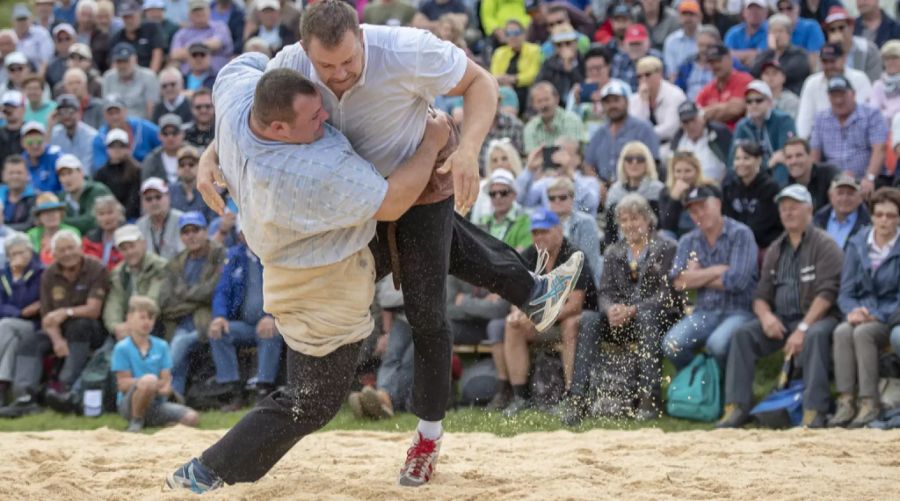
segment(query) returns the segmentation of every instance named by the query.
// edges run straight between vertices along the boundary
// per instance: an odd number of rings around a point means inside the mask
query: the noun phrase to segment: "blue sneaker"
[[[538,332],[543,332],[553,325],[580,275],[584,260],[583,252],[577,251],[567,261],[548,273],[537,277],[540,287],[526,305],[525,314],[534,325]],[[546,263],[548,253],[544,250],[540,250],[536,273],[541,273]]]
[[[194,458],[171,474],[167,476],[166,483],[169,489],[188,489],[195,493],[201,494],[208,491],[218,489],[224,485],[223,481],[206,469],[197,458]]]

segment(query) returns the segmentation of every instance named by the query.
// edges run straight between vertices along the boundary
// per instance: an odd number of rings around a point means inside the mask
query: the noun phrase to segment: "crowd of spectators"
[[[804,426],[865,426],[880,417],[878,356],[889,343],[900,352],[900,196],[897,166],[900,148],[900,31],[896,1],[782,0],[349,0],[364,23],[423,29],[460,48],[495,76],[500,92],[496,118],[481,151],[481,194],[467,218],[514,249],[539,273],[581,249],[586,257],[582,276],[552,329],[539,334],[523,314],[496,295],[452,278],[446,295],[452,335],[459,346],[485,345],[491,354],[493,387],[486,406],[509,417],[534,405],[545,367],[533,367],[532,354],[545,349],[559,354],[560,416],[570,425],[593,413],[653,420],[662,413],[661,370],[663,358],[681,370],[703,349],[717,361],[725,379],[725,410],[719,426],[741,426],[750,420],[754,368],[758,359],[781,349],[804,368]],[[280,384],[283,341],[262,300],[262,264],[243,240],[240,216],[233,202],[221,218],[206,207],[195,185],[201,152],[216,138],[212,89],[218,71],[234,56],[250,50],[272,56],[297,41],[305,0],[35,0],[13,6],[10,28],[0,29],[0,162],[2,166],[0,250],[0,417],[17,417],[39,411],[44,404],[78,401],[84,369],[102,353],[111,358],[119,411],[136,431],[146,424],[197,424],[197,412],[183,405],[193,386],[218,394],[222,410],[236,410]],[[413,346],[401,299],[388,281],[379,284],[374,310],[380,322],[360,360],[362,388],[349,398],[357,415],[380,418],[408,408]],[[597,405],[607,350],[622,350],[633,359],[634,392],[624,406]],[[463,98],[440,96],[434,104],[463,125]],[[238,348],[256,346],[249,372]],[[838,397],[831,399],[831,366]]]

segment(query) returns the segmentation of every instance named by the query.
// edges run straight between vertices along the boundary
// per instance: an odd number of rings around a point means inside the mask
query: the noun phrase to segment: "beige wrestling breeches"
[[[359,341],[372,334],[374,323],[369,309],[374,297],[376,273],[373,256],[367,246],[344,260],[330,265],[305,269],[284,268],[269,264],[264,265],[264,310],[274,317],[277,328],[290,348],[305,355],[320,357],[329,354],[341,346]]]

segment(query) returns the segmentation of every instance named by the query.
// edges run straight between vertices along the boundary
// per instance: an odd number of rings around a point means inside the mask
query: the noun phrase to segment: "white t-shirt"
[[[324,107],[330,114],[328,122],[339,130],[348,138],[356,152],[371,163],[385,177],[415,152],[424,134],[427,108],[437,96],[446,94],[460,82],[469,63],[465,52],[452,44],[439,39],[427,31],[412,28],[361,25],[364,41],[364,72],[355,86],[345,92],[339,101],[318,77],[312,64],[299,43],[284,48],[269,64],[267,69],[288,68],[299,72],[310,79],[320,89]]]
[[[801,89],[799,107],[796,120],[797,132],[799,137],[806,138],[810,137],[816,113],[830,108],[830,102],[828,98],[827,87],[828,82],[822,71],[808,76]],[[844,75],[852,85],[856,95],[856,101],[860,104],[868,103],[872,90],[871,82],[864,72],[850,68],[845,68]]]
[[[177,171],[178,165],[178,160],[176,156],[171,156],[164,152],[161,155],[161,160],[167,175],[167,183],[171,186],[178,182],[178,175]]]
[[[724,179],[726,172],[726,166],[715,154],[712,150],[709,145],[707,134],[705,132],[695,143],[685,133],[674,150],[679,151],[688,151],[693,153],[700,162],[704,176],[708,179],[721,183]]]

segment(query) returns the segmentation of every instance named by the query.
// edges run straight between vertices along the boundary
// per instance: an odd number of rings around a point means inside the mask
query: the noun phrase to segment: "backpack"
[[[540,351],[535,358],[531,382],[531,393],[534,404],[539,408],[546,409],[558,404],[565,391],[565,384],[562,361],[557,354]]]
[[[722,410],[722,389],[720,369],[714,358],[706,353],[700,353],[693,359],[691,363],[675,376],[668,389],[667,413],[673,417],[699,421],[711,422],[719,418]]]
[[[101,348],[96,351],[85,367],[80,377],[81,387],[81,409],[84,415],[94,417],[101,415],[104,411],[114,412],[116,408],[116,389],[115,376],[111,371],[111,351]]]
[[[763,427],[779,429],[793,427],[801,424],[803,416],[803,394],[805,387],[801,379],[789,380],[794,371],[794,364],[791,356],[786,356],[782,368],[776,388],[753,408],[750,413]]]

